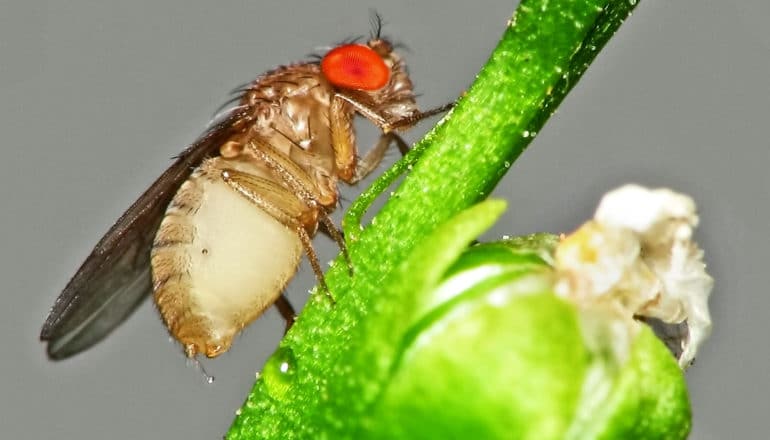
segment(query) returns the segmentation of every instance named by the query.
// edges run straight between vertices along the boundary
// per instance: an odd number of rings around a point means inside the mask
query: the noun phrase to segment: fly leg
[[[354,184],[369,175],[380,163],[385,156],[387,150],[391,143],[395,144],[402,156],[406,156],[409,151],[409,144],[400,136],[394,131],[413,126],[423,119],[439,114],[451,109],[454,103],[409,116],[390,122],[385,126],[380,126],[383,132],[375,146],[368,151],[365,156],[359,159],[352,179],[348,183]]]
[[[325,206],[332,204],[336,199],[336,192],[331,199],[320,190],[311,177],[298,165],[267,142],[256,139],[247,144],[247,148],[260,160],[268,166],[296,195],[304,204],[314,209],[317,214],[317,220],[322,223],[331,237],[338,245],[348,266],[349,275],[353,275],[353,268],[344,238],[342,233],[329,216]]]
[[[381,135],[376,145],[363,157],[354,163],[353,172],[341,180],[353,185],[375,170],[382,160],[384,155],[391,143],[395,143],[405,158],[397,162],[390,168],[378,177],[373,184],[366,189],[350,207],[343,218],[343,229],[350,240],[356,240],[362,227],[362,219],[374,201],[403,174],[411,167],[418,157],[414,155],[406,156],[406,152],[410,152],[408,144],[397,134],[392,131]]]
[[[409,128],[415,125],[422,120],[447,111],[454,107],[454,102],[423,112],[416,111],[409,115],[402,118],[391,120],[377,111],[378,105],[367,95],[353,91],[343,93],[338,93],[333,97],[334,101],[341,101],[351,106],[355,112],[360,114],[382,130],[385,133]]]
[[[401,119],[389,120],[377,110],[378,105],[366,95],[355,92],[334,95],[330,109],[330,123],[333,143],[339,176],[343,181],[352,184],[361,180],[378,166],[391,142],[396,143],[403,156],[409,151],[409,147],[395,131],[411,127],[423,119],[449,110],[453,107],[453,103],[424,112],[415,112]],[[380,194],[417,161],[417,156],[411,155],[411,160],[398,162],[386,172],[358,199],[362,202],[352,205],[345,218],[345,223],[355,225],[352,230],[346,227],[346,231],[355,233],[361,223],[361,219],[373,201]],[[356,150],[352,121],[355,113],[359,113],[381,129],[383,133],[375,146],[360,160],[356,157]]]
[[[335,94],[330,107],[330,126],[339,178],[347,183],[354,183],[360,180],[372,171],[381,161],[390,143],[395,142],[403,156],[409,151],[409,146],[395,132],[415,125],[421,120],[447,111],[453,107],[453,103],[423,112],[416,111],[408,116],[390,121],[377,110],[377,104],[370,99],[367,95],[355,92],[346,92],[346,94]],[[375,146],[359,161],[356,155],[357,151],[353,126],[353,118],[355,113],[359,113],[379,128],[384,133]],[[405,164],[402,173],[407,169]]]
[[[312,238],[307,228],[314,228],[317,223],[319,211],[316,207],[310,206],[284,187],[268,179],[233,169],[222,169],[221,177],[228,186],[281,223],[296,232],[300,240],[321,288],[332,301],[336,302],[325,281],[320,262],[312,245]],[[279,304],[279,309],[287,322],[287,327],[291,325]]]
[[[285,330],[284,334],[286,334],[294,323],[296,319],[296,313],[294,308],[289,300],[285,294],[281,294],[277,300],[276,299],[275,305],[285,322]]]
[[[399,135],[394,132],[389,132],[381,135],[374,147],[369,150],[362,158],[358,159],[353,176],[346,182],[350,184],[354,184],[365,178],[369,174],[376,169],[383,159],[385,154],[391,143],[395,143],[403,157],[409,150],[409,146]]]

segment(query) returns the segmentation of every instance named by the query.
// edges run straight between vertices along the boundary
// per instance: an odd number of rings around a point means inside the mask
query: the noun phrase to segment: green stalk
[[[483,205],[453,222],[448,221],[486,197],[540,129],[600,50],[636,5],[636,0],[522,0],[501,40],[474,83],[449,116],[418,143],[412,151],[364,192],[345,216],[344,227],[355,272],[352,278],[339,258],[325,277],[337,304],[316,291],[274,355],[269,360],[228,433],[228,439],[351,437],[361,429],[361,420],[387,384],[389,368],[398,351],[396,329],[383,335],[378,318],[398,326],[392,319],[394,305],[409,301],[420,307],[414,293],[440,278],[442,272],[468,242],[490,225],[502,209],[499,204]],[[444,240],[448,251],[430,256],[443,261],[426,261],[411,270],[424,274],[423,285],[390,287],[386,281],[398,281],[399,265],[419,247],[422,240],[443,224],[450,229],[462,224],[453,240]],[[362,228],[359,223],[368,206],[399,176],[409,170],[406,179],[368,226]]]

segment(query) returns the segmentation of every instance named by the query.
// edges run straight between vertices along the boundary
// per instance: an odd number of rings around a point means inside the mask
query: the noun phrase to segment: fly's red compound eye
[[[321,62],[321,69],[325,77],[333,84],[338,87],[362,90],[377,90],[386,85],[389,79],[390,70],[381,57],[373,50],[366,46],[355,44],[350,44],[336,47],[325,55]]]

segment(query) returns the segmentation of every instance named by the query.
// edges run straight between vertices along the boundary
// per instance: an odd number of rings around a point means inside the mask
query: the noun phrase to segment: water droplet
[[[287,347],[280,347],[267,362],[262,373],[262,379],[271,397],[278,400],[283,400],[291,390],[296,372],[296,360],[293,351]]]
[[[528,130],[526,130],[522,133],[522,137],[526,138],[529,137],[530,133]]]
[[[638,0],[628,0],[629,5],[634,6],[636,5],[637,1]]]
[[[250,398],[248,398],[245,403],[242,407],[243,408],[247,410],[254,410],[258,408],[259,407],[258,403],[254,400]]]
[[[492,306],[501,307],[506,305],[510,300],[510,296],[503,292],[498,290],[493,292],[488,296],[487,300]]]
[[[505,161],[504,163],[504,167],[507,168],[508,168],[512,165],[511,164],[509,161]]]

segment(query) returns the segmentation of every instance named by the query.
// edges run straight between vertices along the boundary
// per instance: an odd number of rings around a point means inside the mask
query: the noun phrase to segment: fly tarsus
[[[450,110],[454,107],[455,103],[451,102],[442,106],[408,116],[389,123],[389,130],[399,130],[409,128],[415,125],[422,120],[436,115],[444,113]]]

